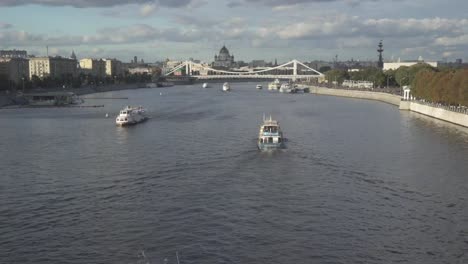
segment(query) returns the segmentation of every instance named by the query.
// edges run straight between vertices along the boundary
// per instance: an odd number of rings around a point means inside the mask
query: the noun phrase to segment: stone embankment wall
[[[411,101],[401,101],[400,110],[407,110],[419,113],[428,116],[442,120],[459,125],[466,127],[468,127],[468,116],[467,114],[455,112],[432,106],[421,104],[417,102]]]
[[[310,93],[324,95],[338,96],[345,97],[365,99],[382,101],[394,105],[399,106],[399,110],[407,110],[419,113],[431,117],[452,123],[466,127],[468,127],[468,115],[466,114],[455,112],[427,105],[422,104],[412,101],[402,101],[401,96],[378,92],[338,89],[334,89],[312,86],[310,86]]]
[[[310,86],[310,93],[324,95],[347,97],[365,99],[382,101],[394,105],[399,106],[401,98],[401,96],[389,94],[387,93],[368,91],[349,90],[341,89],[336,89],[326,88],[314,86]]]

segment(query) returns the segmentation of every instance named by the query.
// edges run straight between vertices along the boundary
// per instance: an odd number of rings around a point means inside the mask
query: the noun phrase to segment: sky
[[[73,49],[79,58],[116,58],[128,63],[135,55],[149,63],[165,59],[182,60],[192,58],[210,62],[224,44],[238,60],[250,61],[256,59],[283,62],[295,59],[302,61],[320,60],[331,61],[337,55],[339,60],[377,60],[377,45],[381,39],[384,45],[384,59],[388,61],[395,60],[414,60],[421,56],[426,60],[453,61],[459,57],[468,62],[468,0],[221,0],[0,0],[0,49],[24,49],[37,56],[46,55],[49,46],[49,55],[70,56]]]

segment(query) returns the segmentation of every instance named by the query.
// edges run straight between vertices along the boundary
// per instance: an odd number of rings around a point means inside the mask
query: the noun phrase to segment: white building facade
[[[29,59],[29,76],[31,79],[34,75],[40,78],[49,77],[62,77],[63,75],[67,75],[71,74],[72,76],[76,76],[77,70],[77,61],[73,59],[66,58],[60,57],[34,57]]]

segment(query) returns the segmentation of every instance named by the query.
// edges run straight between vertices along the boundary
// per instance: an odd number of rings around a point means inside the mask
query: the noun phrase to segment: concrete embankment
[[[143,84],[124,84],[120,85],[116,85],[94,86],[90,86],[73,89],[62,89],[58,88],[56,89],[40,90],[38,91],[36,90],[32,92],[38,93],[45,92],[43,93],[50,92],[72,92],[79,96],[90,94],[115,91],[138,89],[143,88]],[[9,106],[18,105],[24,105],[28,103],[22,96],[18,96],[10,94],[0,94],[0,108]]]
[[[422,104],[412,101],[401,101],[401,96],[378,92],[338,89],[334,89],[312,86],[310,86],[310,93],[324,95],[347,97],[381,101],[398,106],[400,110],[408,110],[441,120],[462,126],[468,127],[468,115],[461,113],[451,111],[440,108]]]
[[[368,91],[349,90],[341,89],[336,89],[326,88],[314,86],[310,86],[310,93],[322,95],[326,95],[346,97],[363,99],[374,100],[385,102],[394,105],[399,106],[401,98],[401,96],[389,94],[387,93]]]
[[[455,112],[436,107],[431,106],[412,101],[401,101],[400,110],[407,110],[415,112],[431,117],[445,121],[462,126],[468,127],[468,116],[467,114]]]

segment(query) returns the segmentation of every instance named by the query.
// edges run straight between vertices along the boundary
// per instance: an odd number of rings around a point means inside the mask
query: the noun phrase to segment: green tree
[[[326,78],[330,84],[336,81],[339,85],[340,84],[346,79],[349,79],[349,76],[347,71],[345,70],[338,69],[334,69],[325,73]]]

